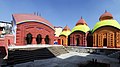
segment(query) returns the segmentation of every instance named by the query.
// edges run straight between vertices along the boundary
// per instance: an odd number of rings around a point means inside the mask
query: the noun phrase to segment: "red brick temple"
[[[55,33],[54,27],[51,23],[40,16],[39,16],[32,14],[14,14],[12,15],[13,19],[13,26],[15,33],[14,31],[15,35],[16,45],[20,45],[35,44],[54,44],[54,31]]]
[[[59,37],[59,40],[57,41],[59,41],[61,45],[68,46],[68,36],[69,36],[71,32],[70,28],[66,25],[62,31]]]
[[[81,18],[76,24],[76,25],[72,30],[71,34],[69,36],[69,40],[70,44],[69,42],[70,45],[79,46],[87,46],[87,42],[86,37],[87,37],[87,33],[90,29],[87,24],[85,20],[81,17]]]
[[[93,33],[93,46],[96,47],[106,47],[113,48],[120,47],[120,24],[113,18],[112,14],[106,11],[104,11],[106,12],[102,14],[99,19],[99,22],[96,23],[92,31]]]

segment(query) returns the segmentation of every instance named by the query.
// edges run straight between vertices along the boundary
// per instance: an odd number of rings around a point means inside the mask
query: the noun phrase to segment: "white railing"
[[[31,45],[18,46],[14,46],[16,45],[12,46],[8,46],[8,49],[13,49],[26,48],[41,48],[54,46],[63,46],[61,45],[53,45],[41,44],[33,44]]]

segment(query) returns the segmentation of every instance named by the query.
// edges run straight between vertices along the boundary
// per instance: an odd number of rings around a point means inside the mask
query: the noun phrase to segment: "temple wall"
[[[119,41],[120,34],[118,29],[111,27],[103,27],[101,28],[100,28],[93,33],[93,46],[96,47],[103,47],[105,43],[104,40],[104,39],[108,40],[105,42],[108,44],[105,46],[111,48],[120,47],[119,44],[120,44]]]
[[[11,34],[7,34],[7,36],[6,34],[4,38],[0,38],[0,48],[1,56],[0,57],[2,57],[2,58],[6,56],[7,59],[8,51],[8,46],[14,45],[14,36]]]
[[[74,32],[71,34],[70,35],[70,45],[76,45],[77,44],[77,40],[76,40],[78,37],[79,43],[77,46],[87,46],[86,43],[87,45],[86,41],[87,42],[86,38],[86,34],[82,32],[78,31],[79,32]]]
[[[43,24],[39,22],[25,22],[21,24],[19,24],[18,23],[17,28],[16,39],[16,45],[26,45],[27,43],[26,44],[26,39],[25,39],[27,34],[30,33],[32,34],[32,44],[37,44],[36,39],[36,38],[39,33],[42,37],[42,43],[40,44],[45,44],[45,41],[44,43],[45,39],[44,41],[45,38],[48,34],[50,41],[49,45],[50,44],[54,44],[54,33],[55,31],[49,27],[44,24]]]

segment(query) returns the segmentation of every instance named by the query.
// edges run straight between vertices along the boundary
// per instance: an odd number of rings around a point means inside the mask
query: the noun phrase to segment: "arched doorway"
[[[62,38],[62,46],[64,44],[64,40]]]
[[[76,35],[76,46],[80,46],[80,35]]]
[[[48,34],[45,38],[45,44],[49,44],[49,40],[50,41]]]
[[[105,33],[101,36],[103,36],[103,46],[106,47],[107,45],[107,33]]]
[[[104,38],[103,41],[103,46],[107,46],[107,38]]]
[[[79,46],[80,42],[79,43],[79,38],[76,38],[76,45]]]
[[[28,33],[26,38],[27,44],[32,44],[32,34],[30,33]]]
[[[37,44],[41,44],[42,40],[42,36],[39,34],[38,33],[36,40]]]

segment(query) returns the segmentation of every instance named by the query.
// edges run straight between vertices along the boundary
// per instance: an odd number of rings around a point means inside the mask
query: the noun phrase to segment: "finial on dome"
[[[81,19],[84,19],[82,17],[81,15]]]
[[[104,20],[108,20],[113,19],[113,17],[111,13],[107,12],[107,10],[105,10],[105,13],[101,15],[99,19],[100,21]]]
[[[82,17],[82,15],[79,21],[78,19],[78,23],[77,21],[76,26],[79,25],[85,25],[83,24],[87,25],[86,22]]]
[[[105,13],[107,13],[107,10],[105,10]]]

